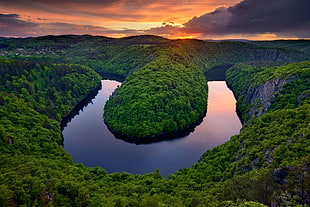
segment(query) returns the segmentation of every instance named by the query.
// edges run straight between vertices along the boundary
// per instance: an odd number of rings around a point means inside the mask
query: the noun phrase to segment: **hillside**
[[[254,43],[256,45],[268,46],[279,47],[286,48],[290,48],[304,51],[308,53],[310,52],[309,42],[310,41],[305,39],[301,39],[299,40],[283,40],[265,41],[261,41],[251,42]]]
[[[134,37],[119,39],[97,36],[93,36],[85,35],[81,36],[73,35],[65,35],[63,36],[47,36],[35,38],[17,39],[11,39],[0,42],[0,56],[2,53],[5,57],[24,60],[50,62],[51,63],[72,63],[85,65],[99,72],[103,72],[116,74],[124,78],[130,73],[140,68],[153,59],[158,45],[163,44],[170,41],[159,37],[151,36]]]
[[[229,42],[205,42],[197,40],[178,40],[174,41],[152,36],[142,36],[119,39],[85,36],[47,36],[38,38],[16,39],[5,39],[0,42],[1,57],[0,66],[0,169],[0,206],[257,206],[272,205],[285,206],[310,205],[310,178],[309,174],[310,152],[309,133],[310,114],[309,97],[310,61],[308,54],[298,49],[258,46],[245,43]],[[190,168],[181,169],[164,180],[159,171],[143,175],[133,175],[125,172],[108,174],[102,167],[89,168],[74,163],[69,154],[64,151],[61,138],[60,121],[75,105],[100,83],[100,76],[95,72],[104,72],[126,77],[125,82],[112,97],[111,101],[121,95],[127,100],[134,95],[147,101],[143,107],[149,111],[149,106],[162,108],[161,104],[167,105],[166,113],[176,114],[170,107],[178,106],[186,112],[188,104],[197,109],[196,117],[205,106],[206,92],[203,73],[217,66],[234,64],[226,73],[227,80],[238,101],[237,107],[244,125],[240,134],[232,137],[230,141],[204,153],[199,161]],[[127,102],[120,107],[130,107],[134,102]],[[153,100],[153,94],[162,96]],[[165,104],[168,96],[171,104]],[[187,126],[186,118],[181,117]]]

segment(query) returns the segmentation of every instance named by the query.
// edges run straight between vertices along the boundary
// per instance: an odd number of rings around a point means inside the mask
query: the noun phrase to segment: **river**
[[[102,118],[104,105],[110,95],[120,83],[116,81],[106,80],[102,80],[102,88],[91,102],[81,110],[72,119],[63,129],[64,145],[65,150],[70,153],[73,159],[77,163],[82,163],[86,166],[90,167],[101,166],[110,173],[115,172],[127,172],[135,174],[142,174],[155,171],[157,168],[164,177],[165,177],[181,168],[187,168],[199,160],[200,156],[206,151],[229,140],[232,135],[238,134],[242,126],[240,121],[235,111],[235,99],[232,93],[226,85],[225,81],[209,81],[208,84],[209,89],[207,113],[202,122],[196,127],[194,131],[187,136],[175,139],[148,144],[134,144],[115,138],[113,134],[109,131]]]

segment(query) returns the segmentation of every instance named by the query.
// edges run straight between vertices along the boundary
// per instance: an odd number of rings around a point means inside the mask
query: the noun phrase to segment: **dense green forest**
[[[119,39],[85,36],[48,36],[44,37],[20,39],[5,39],[0,41],[0,88],[0,206],[252,206],[295,206],[310,205],[310,178],[309,174],[310,152],[310,133],[309,129],[310,117],[309,93],[310,87],[310,61],[299,62],[303,60],[310,60],[308,52],[297,46],[286,48],[269,42],[267,46],[234,42],[207,42],[196,40],[167,40],[159,37],[142,36]],[[100,77],[97,73],[103,72],[127,77],[123,85],[114,94],[109,104],[118,104],[122,107],[131,107],[136,102],[128,102],[132,98],[145,102],[143,106],[147,115],[151,105],[153,111],[171,119],[175,119],[173,110],[189,115],[192,119],[180,115],[181,123],[170,121],[165,130],[159,126],[159,130],[173,131],[178,127],[187,126],[206,109],[206,84],[202,73],[216,66],[234,64],[227,72],[227,80],[238,101],[237,108],[244,124],[242,131],[227,142],[204,153],[199,161],[190,168],[180,170],[166,179],[161,176],[159,171],[142,175],[133,175],[125,172],[108,174],[102,167],[89,168],[73,162],[69,154],[63,149],[60,125],[61,120],[79,101],[100,84]],[[149,131],[149,118],[154,118],[152,113],[145,122],[145,132]],[[290,41],[284,45],[294,45],[294,41]],[[117,115],[122,110],[110,112]],[[162,114],[172,110],[172,114]],[[161,112],[163,103],[166,108]],[[121,105],[123,99],[127,104]],[[129,113],[126,108],[123,113]]]
[[[146,138],[160,135],[164,133],[169,133],[188,128],[192,124],[198,121],[198,120],[206,110],[207,92],[207,85],[205,79],[201,70],[193,65],[187,59],[188,65],[180,64],[186,61],[177,56],[178,53],[169,50],[163,52],[153,61],[129,76],[124,84],[125,86],[119,88],[105,105],[104,114],[105,121],[112,130],[128,136]]]

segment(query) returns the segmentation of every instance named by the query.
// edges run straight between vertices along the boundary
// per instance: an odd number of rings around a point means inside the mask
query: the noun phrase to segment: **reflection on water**
[[[71,154],[75,162],[80,163],[90,167],[101,166],[109,172],[127,172],[137,174],[142,174],[159,169],[162,175],[166,177],[181,168],[186,168],[198,161],[203,152],[227,141],[233,135],[238,134],[241,127],[241,124],[235,112],[235,100],[232,93],[227,87],[224,81],[220,81],[208,82],[209,89],[208,106],[207,114],[202,123],[196,127],[194,132],[183,138],[143,145],[135,145],[116,138],[107,128],[102,118],[104,104],[113,91],[120,83],[115,81],[105,80],[102,83],[102,88],[94,99],[76,116],[67,125],[63,130],[64,144],[65,150]]]

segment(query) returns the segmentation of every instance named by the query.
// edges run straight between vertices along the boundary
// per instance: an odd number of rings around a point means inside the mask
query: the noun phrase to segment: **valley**
[[[310,64],[309,41],[294,40],[278,42],[211,42],[199,40],[170,40],[155,36],[136,36],[124,38],[113,38],[84,35],[67,35],[63,36],[48,36],[33,38],[0,39],[0,169],[0,205],[5,206],[246,206],[285,205],[289,206],[310,205],[310,180],[309,173],[310,153],[309,132],[310,114],[309,96],[310,84]],[[209,71],[215,71],[220,66],[228,66],[217,73],[216,79],[224,79],[234,94],[237,101],[237,112],[243,124],[240,134],[232,136],[227,142],[204,152],[198,162],[187,168],[183,168],[165,178],[157,170],[143,174],[133,174],[126,172],[108,173],[103,167],[86,167],[82,164],[76,163],[63,147],[63,139],[61,135],[61,122],[79,102],[100,85],[103,73],[113,75],[123,80],[122,86],[117,89],[105,105],[103,118],[111,130],[130,139],[144,139],[155,138],[164,134],[172,134],[187,128],[204,116],[207,107],[208,89],[206,81]]]

